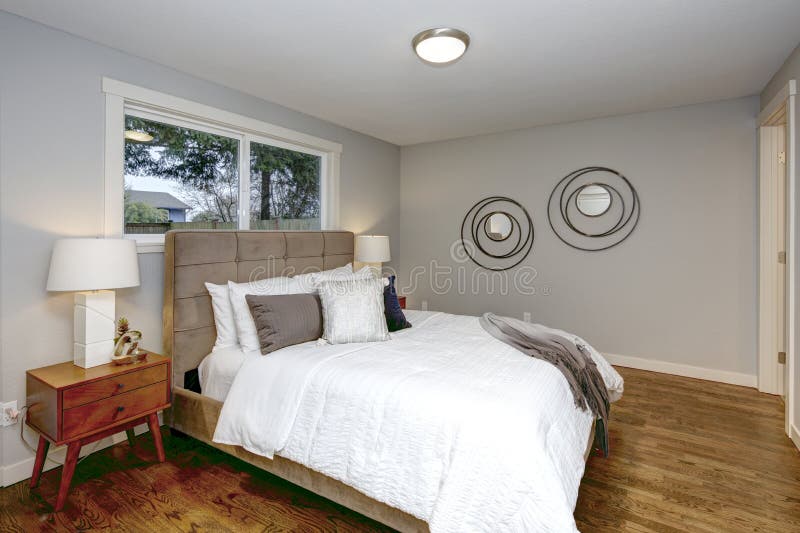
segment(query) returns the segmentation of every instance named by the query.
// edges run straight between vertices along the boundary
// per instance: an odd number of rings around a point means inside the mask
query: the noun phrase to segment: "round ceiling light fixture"
[[[124,135],[125,139],[131,140],[139,142],[148,142],[152,141],[154,137],[146,132],[134,130],[126,130]]]
[[[418,33],[412,40],[412,47],[419,58],[425,62],[434,65],[448,65],[462,57],[468,48],[470,41],[468,34],[461,30],[450,28],[433,28]]]

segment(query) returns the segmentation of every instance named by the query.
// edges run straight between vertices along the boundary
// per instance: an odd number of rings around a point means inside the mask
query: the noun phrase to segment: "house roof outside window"
[[[176,209],[187,210],[191,207],[184,203],[177,198],[170,194],[165,192],[127,190],[128,201],[132,203],[143,203],[152,207],[160,209]]]

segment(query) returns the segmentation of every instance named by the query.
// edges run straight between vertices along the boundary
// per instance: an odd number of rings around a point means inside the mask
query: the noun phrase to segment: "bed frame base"
[[[172,406],[165,418],[170,427],[259,468],[384,524],[403,532],[429,532],[427,523],[411,515],[371,498],[343,483],[297,463],[276,455],[273,460],[250,452],[240,447],[214,443],[212,439],[222,405],[220,401],[175,386],[173,390]]]

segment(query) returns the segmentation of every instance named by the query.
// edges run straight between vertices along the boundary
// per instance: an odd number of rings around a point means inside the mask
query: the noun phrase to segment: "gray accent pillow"
[[[319,296],[312,294],[292,294],[290,295],[246,295],[246,300],[255,323],[261,354],[266,355],[283,347],[319,339],[322,334],[322,318],[320,300]]]

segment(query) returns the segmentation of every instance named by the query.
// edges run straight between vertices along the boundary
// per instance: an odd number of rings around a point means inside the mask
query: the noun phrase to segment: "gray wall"
[[[504,195],[522,202],[532,215],[537,235],[532,252],[524,263],[538,270],[535,285],[539,292],[534,296],[489,294],[484,283],[477,296],[452,290],[441,296],[424,284],[408,300],[413,308],[426,298],[431,309],[470,314],[492,311],[522,318],[523,311],[530,311],[534,321],[574,331],[605,352],[754,375],[756,371],[756,184],[755,177],[757,96],[727,101],[406,147],[401,151],[401,238],[398,256],[401,283],[406,285],[412,268],[435,259],[445,266],[458,267],[448,253],[467,209],[483,196]],[[576,251],[559,242],[547,224],[546,204],[553,185],[568,172],[591,164],[615,168],[632,180],[644,205],[638,228],[627,241],[608,251],[592,253]],[[470,280],[475,266],[467,262],[465,276]]]
[[[800,45],[798,45],[779,70],[768,83],[760,95],[761,109],[765,108],[780,90],[785,87],[789,80],[800,80]],[[794,380],[794,418],[791,422],[799,433],[800,431],[800,360],[796,360],[794,366],[794,375],[789,378]],[[800,132],[800,99],[795,95],[795,114],[793,118],[796,132]],[[800,135],[796,135],[794,153],[796,157],[800,156]],[[795,257],[794,266],[796,279],[800,279],[800,262]],[[796,323],[791,327],[795,327],[795,339],[800,338],[800,323]],[[797,188],[794,205],[800,205],[800,188]],[[796,250],[800,248],[800,230],[796,231]],[[796,302],[800,302],[800,283],[796,288]],[[800,165],[797,161],[795,165],[796,173],[800,171]],[[795,182],[800,184],[800,176],[795,175]],[[800,317],[800,308],[796,312]]]
[[[0,11],[0,233],[0,331],[0,400],[25,400],[24,370],[72,359],[72,294],[48,294],[44,289],[53,240],[66,236],[96,236],[101,230],[103,214],[103,152],[104,98],[99,89],[102,75],[180,96],[343,144],[341,175],[341,226],[346,230],[389,234],[395,243],[399,209],[399,149],[395,146],[288,109],[5,13]],[[118,291],[117,314],[128,316],[133,324],[144,332],[147,347],[160,348],[163,275],[162,254],[140,254],[141,287]],[[2,429],[0,465],[7,466],[31,457],[19,442],[16,426]]]

